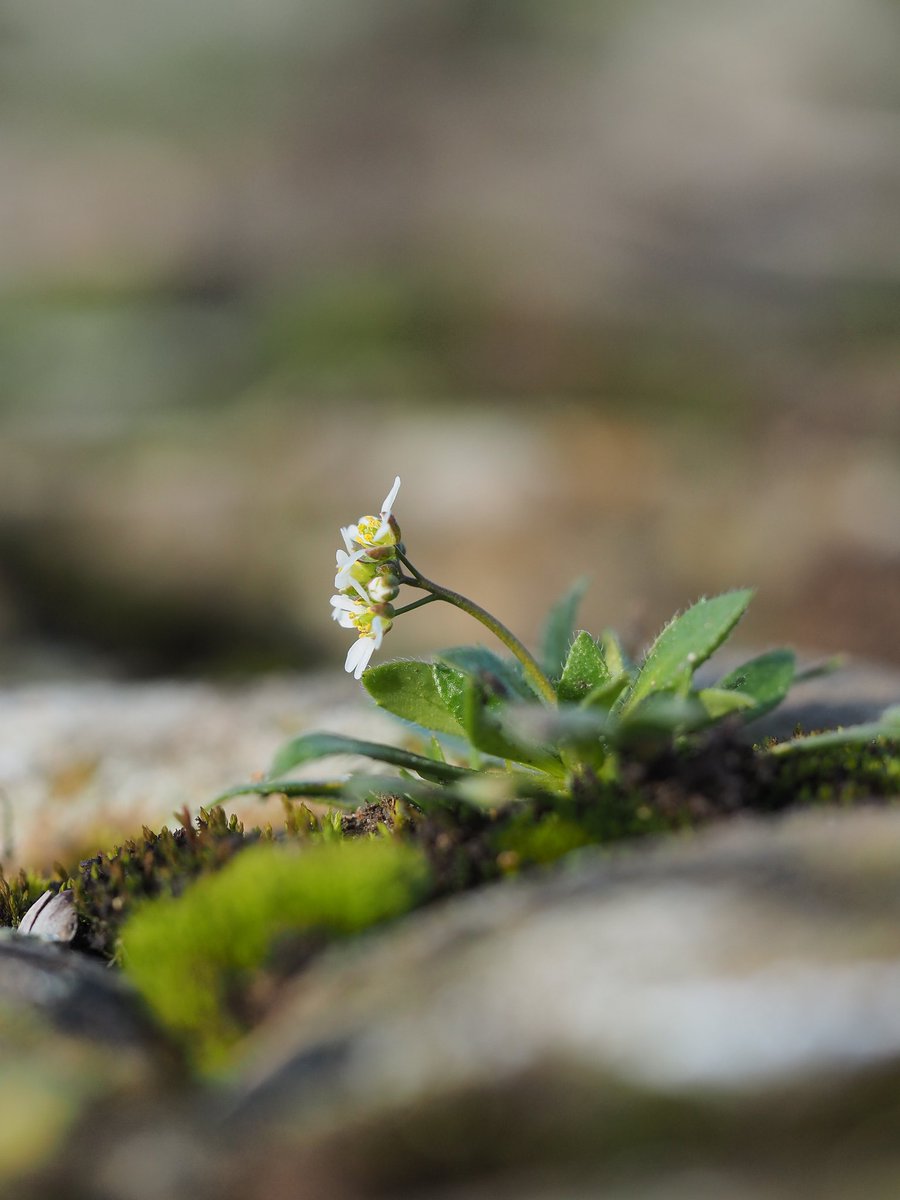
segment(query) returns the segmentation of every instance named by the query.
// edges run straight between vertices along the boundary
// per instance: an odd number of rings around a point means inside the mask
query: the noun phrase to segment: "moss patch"
[[[28,909],[51,884],[51,880],[39,875],[21,870],[8,880],[0,867],[0,927],[14,928],[18,926],[22,918]]]
[[[248,849],[219,872],[199,879],[179,897],[167,896],[145,903],[125,925],[122,935],[124,969],[156,1014],[184,1045],[193,1060],[202,1067],[217,1066],[246,1026],[246,999],[251,983],[259,988],[258,972],[277,968],[278,960],[291,941],[318,941],[353,934],[408,911],[420,901],[429,888],[430,873],[422,853],[394,839],[376,838],[330,842],[302,847],[268,844]]]

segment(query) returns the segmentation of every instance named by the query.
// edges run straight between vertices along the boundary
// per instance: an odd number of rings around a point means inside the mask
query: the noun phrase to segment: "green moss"
[[[201,810],[194,825],[185,811],[182,827],[173,831],[165,827],[157,833],[145,827],[140,837],[128,840],[110,853],[102,852],[81,863],[72,880],[77,910],[82,921],[84,947],[109,959],[115,955],[119,930],[137,902],[156,896],[180,894],[194,878],[222,867],[237,852],[271,834],[255,830],[246,833],[236,817],[228,817],[220,807]],[[295,835],[301,829],[298,825],[289,831]]]
[[[830,804],[847,805],[873,798],[900,797],[900,751],[895,745],[874,742],[867,746],[847,745],[787,756],[775,762],[776,772],[773,782],[773,792],[786,804]]]
[[[22,870],[8,880],[0,867],[0,927],[17,927],[28,909],[50,885],[51,881],[49,878]]]
[[[247,1022],[247,988],[260,986],[258,974],[291,938],[315,937],[321,939],[350,935],[408,911],[422,899],[429,886],[429,872],[421,853],[388,837],[325,843],[303,847],[267,844],[248,849],[219,872],[201,878],[178,897],[166,897],[145,903],[126,924],[122,933],[124,969],[152,1009],[201,1067],[220,1065],[229,1046],[241,1035]]]
[[[551,863],[571,851],[589,844],[594,840],[584,824],[574,819],[568,819],[557,812],[551,812],[536,821],[533,813],[527,811],[517,815],[499,830],[495,840],[501,867],[513,867]]]

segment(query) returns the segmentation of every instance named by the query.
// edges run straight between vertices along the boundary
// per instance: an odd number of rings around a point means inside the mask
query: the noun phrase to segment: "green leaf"
[[[548,748],[516,737],[505,727],[502,716],[505,705],[488,695],[482,685],[473,679],[467,679],[464,691],[463,721],[468,738],[477,749],[492,756],[545,770],[558,770],[561,764],[557,756]]]
[[[608,629],[601,634],[600,644],[603,657],[610,677],[614,677],[624,672],[630,665],[624,653],[620,640],[614,631]]]
[[[751,589],[742,589],[699,601],[665,627],[651,647],[630,690],[626,694],[619,708],[623,714],[630,711],[652,694],[664,691],[684,692],[689,688],[692,674],[725,640],[748,606],[753,594]]]
[[[447,711],[458,724],[461,734],[465,735],[463,720],[464,694],[467,679],[466,675],[442,663],[437,662],[431,665],[432,678],[438,694]]]
[[[796,684],[823,677],[839,671],[845,668],[848,660],[844,654],[838,654],[826,660],[796,671],[792,682]]]
[[[615,702],[631,681],[631,677],[628,672],[623,672],[590,691],[581,702],[581,707],[608,712],[613,708]]]
[[[436,737],[432,736],[429,741],[427,748],[427,755],[436,762],[446,762],[446,756],[442,745]]]
[[[345,807],[356,808],[360,805],[385,796],[397,796],[407,798],[424,811],[435,809],[458,810],[462,805],[462,798],[457,791],[458,785],[478,776],[467,771],[465,780],[441,781],[440,786],[404,774],[399,776],[354,774],[342,784],[343,795],[340,803]]]
[[[398,716],[433,731],[458,736],[465,735],[459,720],[454,716],[436,683],[432,665],[418,660],[396,660],[379,665],[364,672],[362,682],[378,705]]]
[[[326,800],[330,803],[341,803],[344,782],[339,780],[319,781],[305,781],[257,781],[232,787],[221,793],[215,798],[215,804],[221,804],[230,799],[244,795],[256,795],[265,797],[271,795],[283,795],[300,798],[315,798]]]
[[[585,631],[580,631],[576,637],[569,651],[558,687],[558,697],[561,702],[577,702],[583,700],[591,692],[609,681],[609,670],[597,644],[591,635]]]
[[[880,718],[876,721],[836,729],[817,734],[797,737],[789,741],[777,744],[769,748],[768,753],[778,755],[813,752],[838,746],[849,745],[867,745],[875,741],[885,740],[900,742],[900,706],[892,706],[883,712]]]
[[[482,678],[505,689],[510,698],[515,697],[531,700],[536,694],[526,680],[519,663],[506,659],[479,645],[447,648],[435,654],[435,659],[467,675]]]
[[[437,782],[446,782],[465,777],[470,774],[468,769],[437,762],[423,756],[394,747],[335,734],[323,733],[311,733],[294,738],[278,750],[268,773],[268,779],[273,780],[302,764],[331,756],[347,754],[359,755],[415,771],[425,779]]]
[[[573,634],[577,610],[582,597],[588,586],[588,578],[581,578],[575,582],[569,590],[552,608],[544,626],[542,642],[541,664],[545,672],[551,680],[557,680],[561,675]]]
[[[718,688],[708,688],[699,690],[696,694],[703,708],[712,723],[736,712],[750,710],[756,707],[753,698],[737,691]]]
[[[752,702],[743,714],[745,721],[753,720],[775,708],[786,696],[795,678],[796,660],[792,650],[778,649],[759,656],[741,665],[727,675],[718,683],[717,688],[743,695],[749,698]]]
[[[595,766],[601,766],[608,757],[608,746],[605,740],[612,727],[608,712],[565,703],[551,709],[542,705],[521,705],[510,708],[505,714],[505,731],[522,742],[546,746],[555,746],[558,750],[573,753],[583,762],[589,762]],[[558,765],[553,770],[558,773]]]
[[[619,728],[615,732],[615,741],[628,743],[648,735],[662,735],[671,736],[677,733],[687,733],[709,724],[709,717],[698,694],[694,692],[686,694],[670,690],[654,692],[619,717]]]
[[[535,796],[545,798],[553,793],[541,777],[531,772],[504,769],[482,771],[454,786],[454,795],[471,805],[483,809],[499,809]]]

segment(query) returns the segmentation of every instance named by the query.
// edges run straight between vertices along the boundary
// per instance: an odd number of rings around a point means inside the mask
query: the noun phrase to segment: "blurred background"
[[[305,0],[166,1],[126,7],[109,0],[5,0],[0,8],[0,668],[5,679],[75,674],[232,676],[272,668],[340,667],[348,636],[328,619],[337,528],[378,507],[397,472],[404,481],[396,509],[411,556],[424,573],[472,595],[531,640],[547,605],[579,574],[593,577],[583,619],[595,631],[611,623],[640,645],[673,610],[703,593],[751,583],[759,593],[741,638],[900,661],[900,9],[895,0],[555,0]],[[422,653],[478,634],[459,613],[429,609],[398,622],[390,651]]]

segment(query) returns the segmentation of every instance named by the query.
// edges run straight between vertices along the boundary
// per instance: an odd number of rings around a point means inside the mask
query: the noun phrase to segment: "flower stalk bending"
[[[398,476],[384,502],[379,516],[364,516],[355,524],[341,529],[346,550],[337,550],[335,584],[338,593],[331,598],[333,618],[343,627],[356,630],[358,636],[347,655],[344,668],[359,680],[397,616],[438,600],[449,603],[476,619],[501,641],[518,660],[540,697],[550,705],[556,704],[556,694],[552,684],[531,653],[511,631],[482,607],[459,593],[438,584],[422,575],[406,556],[398,524],[392,510],[400,485]],[[402,584],[426,591],[427,595],[403,607],[395,608],[393,603]],[[402,573],[401,564],[408,570],[409,576]]]
[[[533,656],[516,636],[502,623],[478,604],[457,592],[438,584],[422,575],[402,552],[397,556],[411,573],[410,577],[402,577],[400,582],[429,592],[428,596],[400,611],[406,611],[435,599],[442,600],[453,605],[477,620],[499,639],[521,663],[530,681],[535,687],[543,700],[550,704],[556,704],[556,690]]]

